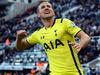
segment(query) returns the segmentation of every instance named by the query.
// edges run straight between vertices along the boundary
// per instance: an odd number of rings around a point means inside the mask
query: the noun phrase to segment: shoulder
[[[40,27],[38,28],[33,32],[38,32],[44,29],[42,28],[44,27]]]
[[[37,35],[41,34],[41,32],[44,32],[44,27],[40,27],[42,28],[39,28],[32,33],[32,34],[36,34]]]
[[[61,23],[68,23],[73,22],[69,19],[67,18],[60,18],[55,20],[58,22]]]
[[[71,20],[67,18],[63,18],[62,23],[67,22],[68,23],[73,22]]]

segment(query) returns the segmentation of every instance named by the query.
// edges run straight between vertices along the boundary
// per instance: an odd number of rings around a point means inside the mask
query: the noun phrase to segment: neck
[[[42,22],[45,28],[51,27],[52,26],[54,22],[54,18],[47,18],[49,19],[45,18],[47,19],[41,19]]]

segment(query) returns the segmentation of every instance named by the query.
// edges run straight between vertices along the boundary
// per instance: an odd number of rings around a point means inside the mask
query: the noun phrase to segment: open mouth
[[[47,10],[43,13],[47,14],[50,14],[50,11]]]
[[[45,14],[50,14],[50,12],[45,12]]]

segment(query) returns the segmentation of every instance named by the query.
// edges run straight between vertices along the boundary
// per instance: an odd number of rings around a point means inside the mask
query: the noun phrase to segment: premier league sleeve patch
[[[75,23],[73,21],[71,25],[74,27],[77,27]]]

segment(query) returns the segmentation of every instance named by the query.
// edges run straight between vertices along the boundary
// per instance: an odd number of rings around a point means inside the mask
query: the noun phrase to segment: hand
[[[18,39],[22,39],[26,37],[27,36],[27,32],[24,30],[20,30],[18,31],[17,32],[17,37]]]
[[[69,42],[70,45],[73,45],[71,46],[77,50],[77,54],[81,49],[81,47],[79,43],[73,42]]]

